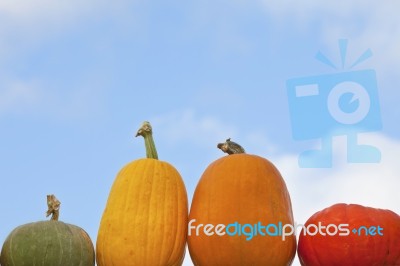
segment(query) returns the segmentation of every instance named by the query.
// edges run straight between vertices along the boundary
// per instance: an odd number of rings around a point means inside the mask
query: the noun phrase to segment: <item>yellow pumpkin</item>
[[[199,266],[256,266],[263,265],[280,266],[291,265],[296,252],[296,238],[293,234],[284,238],[278,232],[281,225],[293,225],[293,217],[290,197],[284,181],[276,167],[268,160],[259,156],[246,154],[241,146],[228,139],[226,143],[218,144],[219,148],[231,155],[223,157],[210,164],[201,177],[194,194],[189,216],[188,248],[194,265]]]
[[[186,243],[188,210],[187,195],[184,183],[179,173],[170,163],[159,161],[152,136],[152,128],[148,122],[144,122],[136,136],[141,135],[145,140],[147,158],[136,160],[127,164],[118,174],[111,189],[107,203],[101,221],[96,244],[96,260],[98,266],[131,266],[135,265],[146,266],[165,266],[182,265]]]

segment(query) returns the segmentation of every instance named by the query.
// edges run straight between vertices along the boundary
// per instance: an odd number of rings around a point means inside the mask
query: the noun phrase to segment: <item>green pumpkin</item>
[[[95,265],[95,257],[93,244],[89,236],[81,227],[55,220],[58,218],[58,212],[56,219],[25,224],[14,229],[9,235],[5,241],[1,250],[0,263],[3,266],[91,266]]]

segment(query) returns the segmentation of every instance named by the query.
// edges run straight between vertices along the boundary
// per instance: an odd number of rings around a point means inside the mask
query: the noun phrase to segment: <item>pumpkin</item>
[[[275,265],[279,266],[290,265],[294,258],[296,250],[296,237],[292,234],[283,240],[279,233],[279,226],[285,224],[293,226],[293,217],[290,197],[285,183],[276,167],[268,160],[259,156],[244,153],[244,148],[229,139],[224,143],[218,144],[218,148],[229,154],[215,161],[209,165],[202,175],[195,190],[189,214],[188,248],[194,265],[198,266],[219,265],[224,266],[231,265],[240,266]],[[266,226],[270,225],[269,230],[270,235],[266,234],[265,226],[261,231],[265,235],[261,235],[259,225]]]
[[[311,216],[307,221],[299,236],[298,254],[301,264],[307,266],[332,266],[336,265],[357,266],[400,265],[400,216],[389,210],[378,209],[354,204],[349,204],[339,203],[324,209]],[[323,228],[317,231],[315,226],[309,226],[313,224],[317,226],[320,224]]]
[[[98,266],[119,265],[162,266],[181,265],[184,255],[187,233],[188,204],[185,186],[181,177],[177,170],[169,163],[159,160],[152,135],[152,129],[150,123],[144,122],[136,136],[144,136],[147,158],[132,161],[120,170],[111,189],[99,228],[96,246],[96,258]]]
[[[83,229],[78,226],[58,221],[60,203],[54,195],[47,195],[49,208],[48,215],[52,214],[51,220],[35,222],[22,225],[14,229],[5,240],[1,251],[0,264],[3,266],[21,266],[25,265],[48,266],[91,266],[95,265],[95,257],[93,245],[88,235]]]

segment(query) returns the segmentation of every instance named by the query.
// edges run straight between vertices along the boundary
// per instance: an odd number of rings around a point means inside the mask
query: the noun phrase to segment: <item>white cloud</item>
[[[400,20],[397,13],[400,7],[400,2],[393,0],[389,0],[384,3],[377,1],[364,1],[360,0],[352,1],[339,1],[327,2],[315,0],[297,1],[288,0],[278,1],[273,1],[261,0],[267,13],[271,15],[280,22],[285,21],[294,21],[294,26],[302,30],[310,27],[315,28],[315,23],[319,23],[320,35],[321,41],[331,48],[333,52],[337,52],[337,45],[336,40],[342,38],[347,38],[351,40],[351,46],[358,48],[361,52],[368,48],[377,51],[375,61],[383,72],[398,69],[400,60],[400,52],[398,48],[400,44]]]
[[[103,98],[101,84],[95,83],[97,86],[90,86],[90,84],[81,84],[81,87],[69,89],[56,89],[49,85],[39,80],[30,80],[24,81],[16,79],[14,80],[0,80],[0,116],[11,113],[21,115],[38,115],[43,118],[55,119],[58,121],[83,120],[92,119],[103,114],[104,109],[102,104]]]
[[[20,56],[33,50],[48,39],[57,39],[71,29],[80,28],[98,20],[110,18],[116,21],[121,21],[125,22],[136,16],[131,13],[128,17],[127,11],[136,1],[117,0],[112,2],[101,0],[88,0],[84,1],[74,0],[63,0],[59,1],[45,0],[26,0],[22,1],[2,0],[0,4],[0,55],[3,59],[7,58],[11,58],[16,54]],[[133,23],[129,23],[130,27],[134,27]]]
[[[43,0],[28,0],[22,1],[4,0],[0,2],[0,13],[2,14],[3,18],[13,22],[28,26],[32,23],[43,23],[52,21],[53,23],[63,21],[72,21],[77,18],[77,16],[87,13],[95,13],[100,8],[105,8],[105,1],[96,1],[92,0],[84,1],[73,0],[67,1],[63,0],[59,1]]]
[[[30,19],[35,17],[44,16],[53,16],[57,13],[61,13],[62,10],[65,10],[67,14],[69,11],[69,7],[77,4],[72,1],[59,1],[55,2],[50,0],[33,0],[21,1],[5,0],[0,2],[0,11],[5,15],[10,18],[19,19]]]
[[[37,83],[33,82],[14,81],[3,84],[0,90],[0,114],[5,113],[19,111],[33,108],[35,106],[40,102],[41,95],[42,93]]]
[[[171,143],[175,143],[185,141],[191,141],[189,142],[200,146],[208,143],[216,143],[224,141],[226,138],[230,137],[235,138],[237,134],[236,130],[232,127],[221,121],[217,118],[212,116],[198,116],[194,110],[187,109],[189,110],[177,111],[154,117],[150,121],[152,122],[153,126],[161,129],[159,134],[161,138],[166,138]]]
[[[91,1],[61,1],[39,0],[17,1],[5,0],[0,2],[0,9],[1,19],[0,33],[3,37],[7,37],[13,41],[17,41],[18,37],[22,39],[37,38],[42,34],[51,34],[55,32],[51,31],[72,22],[73,22],[81,15],[89,11],[90,3],[94,3]]]
[[[296,221],[302,223],[315,212],[338,202],[353,203],[379,208],[390,209],[400,214],[400,194],[396,192],[400,184],[400,178],[398,174],[400,171],[400,166],[397,161],[400,155],[400,142],[396,140],[390,139],[380,134],[374,134],[360,137],[360,142],[373,145],[380,149],[382,156],[381,162],[376,164],[350,164],[346,162],[346,148],[345,141],[338,140],[334,141],[334,163],[333,168],[324,169],[312,168],[308,169],[304,168],[299,168],[297,162],[297,155],[288,155],[274,160],[286,181],[291,194]]]
[[[101,0],[88,0],[84,1],[74,0],[62,0],[58,1],[46,0],[26,0],[22,1],[6,0],[0,2],[0,21],[9,23],[7,24],[0,24],[0,32],[11,32],[28,30],[33,30],[37,32],[41,31],[45,32],[50,28],[54,27],[67,26],[70,24],[80,25],[82,19],[91,19],[103,16],[111,16],[115,18],[120,18],[126,16],[126,10],[138,1],[117,0],[112,2]],[[20,28],[13,28],[14,25],[18,25]]]

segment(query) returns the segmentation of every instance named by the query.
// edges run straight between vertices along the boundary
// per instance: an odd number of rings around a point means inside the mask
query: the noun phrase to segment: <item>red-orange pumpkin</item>
[[[400,265],[400,216],[389,210],[377,209],[354,204],[341,204],[334,205],[316,213],[309,218],[305,226],[311,234],[306,234],[303,227],[299,237],[298,254],[301,264],[305,266],[363,266]],[[319,225],[324,226],[329,226],[329,228],[324,228],[315,235],[311,236],[316,232],[315,226],[309,227],[312,224]],[[339,224],[344,224],[340,229]]]

